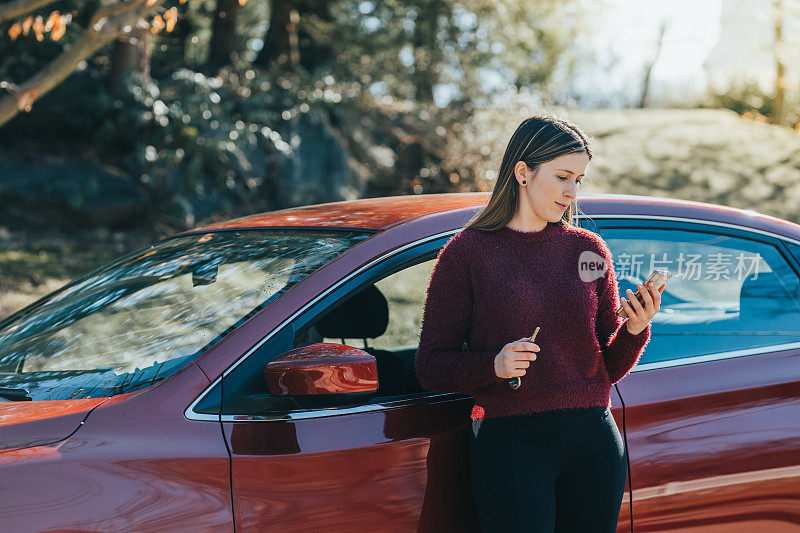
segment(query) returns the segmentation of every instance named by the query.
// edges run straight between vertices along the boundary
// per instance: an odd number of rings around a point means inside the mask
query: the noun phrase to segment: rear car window
[[[652,338],[641,358],[640,364],[673,360],[743,350],[771,351],[783,345],[800,342],[800,280],[792,267],[774,245],[750,239],[712,233],[671,229],[610,228],[599,230],[612,252],[620,296],[625,296],[625,289],[634,290],[654,268],[666,268],[673,273],[662,295],[661,308],[652,321]]]

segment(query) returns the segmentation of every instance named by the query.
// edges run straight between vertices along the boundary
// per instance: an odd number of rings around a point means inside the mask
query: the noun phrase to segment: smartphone
[[[660,270],[656,269],[650,274],[644,283],[644,286],[647,287],[648,283],[652,282],[655,288],[658,289],[663,285],[665,285],[667,280],[672,276],[671,272],[667,270]],[[621,304],[616,313],[616,315],[623,318],[628,316],[627,313]],[[634,295],[643,306],[644,304],[644,299],[638,287],[634,294]]]

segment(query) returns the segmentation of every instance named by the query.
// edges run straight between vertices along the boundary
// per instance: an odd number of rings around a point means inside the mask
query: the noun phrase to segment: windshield
[[[292,286],[353,245],[370,236],[366,232],[326,230],[270,230],[225,231],[176,237],[121,259],[82,278],[0,323],[0,390],[6,389],[3,399],[55,400],[109,396],[142,388],[168,376],[207,349],[256,312],[271,303]]]

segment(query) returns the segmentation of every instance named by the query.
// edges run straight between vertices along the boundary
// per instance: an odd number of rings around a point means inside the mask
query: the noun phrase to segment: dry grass
[[[701,201],[748,209],[800,223],[800,136],[792,129],[743,119],[733,112],[722,110],[628,110],[624,111],[571,111],[568,116],[595,138],[595,155],[589,168],[591,178],[582,192],[621,192]]]
[[[65,235],[55,232],[49,235],[33,234],[25,232],[12,232],[0,227],[0,319],[46,295],[68,282],[126,253],[149,245],[157,237],[153,234],[134,234],[112,233],[102,230],[70,235]]]

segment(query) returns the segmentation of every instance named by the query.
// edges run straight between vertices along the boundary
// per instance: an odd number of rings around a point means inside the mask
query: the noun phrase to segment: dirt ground
[[[110,232],[106,230],[67,234],[56,231],[47,234],[12,231],[0,226],[0,319],[46,295],[72,280],[120,256],[152,244],[159,236],[154,234],[138,232],[132,233]]]

